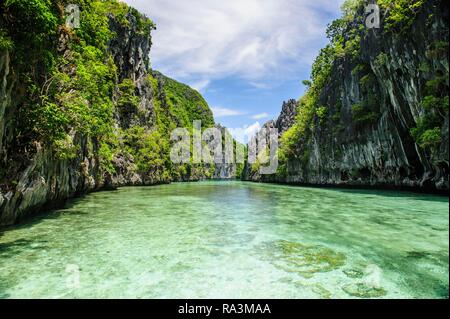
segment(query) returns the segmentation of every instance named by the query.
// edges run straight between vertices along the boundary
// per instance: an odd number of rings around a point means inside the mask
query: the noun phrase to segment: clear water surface
[[[235,182],[201,182],[134,188],[123,188],[116,191],[96,193],[69,202],[65,208],[42,215],[22,225],[4,230],[0,235],[0,298],[448,298],[449,280],[449,198],[400,192],[320,189]]]

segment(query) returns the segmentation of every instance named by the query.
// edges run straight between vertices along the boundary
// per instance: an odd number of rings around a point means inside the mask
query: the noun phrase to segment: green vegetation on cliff
[[[65,1],[32,0],[7,0],[3,5],[4,16],[2,28],[8,28],[7,33],[13,40],[12,65],[17,70],[18,82],[23,83],[20,90],[24,92],[15,125],[19,139],[15,141],[20,148],[37,141],[44,143],[55,150],[57,154],[63,158],[73,158],[76,154],[70,150],[74,147],[71,131],[97,139],[100,145],[111,138],[114,107],[112,100],[117,70],[107,50],[107,45],[113,34],[109,29],[107,12],[116,12],[121,15],[125,7],[117,1],[70,1],[80,5],[84,10],[81,16],[81,29],[71,30],[65,27],[64,12]]]
[[[214,126],[213,114],[199,93],[148,68],[145,80],[131,78],[116,61],[110,45],[122,30],[139,43],[146,43],[149,50],[151,43],[150,32],[155,28],[153,22],[134,9],[116,0],[57,0],[5,0],[0,5],[0,51],[10,51],[11,63],[17,84],[15,89],[17,113],[8,124],[13,138],[7,145],[10,155],[9,170],[0,176],[0,184],[8,184],[17,173],[24,170],[40,145],[52,152],[55,159],[76,163],[86,155],[93,156],[100,166],[96,178],[118,174],[118,169],[141,175],[145,183],[162,182],[183,178],[211,176],[211,167],[173,166],[169,158],[171,130],[177,127],[192,127],[193,120],[202,120],[204,127]],[[65,26],[65,7],[69,4],[78,4],[81,10],[80,28],[72,29]],[[82,155],[83,140],[87,142],[89,154]],[[126,159],[126,168],[118,166],[118,158]],[[144,59],[149,59],[144,51]]]
[[[178,119],[181,125],[188,128],[192,127],[193,121],[196,120],[202,121],[202,125],[206,127],[213,127],[214,125],[213,114],[203,97],[199,93],[188,86],[166,77],[159,72],[153,71],[153,75],[161,84],[163,90],[162,95],[164,98],[165,105],[171,119]]]
[[[377,56],[369,57],[375,49],[367,46],[372,45],[381,38],[399,39],[403,37],[409,37],[408,33],[426,6],[436,6],[436,1],[428,0],[383,0],[377,1],[382,13],[382,22],[381,29],[373,31],[364,26],[365,0],[348,0],[342,5],[343,16],[329,25],[327,32],[330,42],[320,53],[312,66],[311,79],[303,82],[308,88],[306,93],[300,100],[295,124],[282,136],[279,154],[280,165],[278,176],[282,178],[286,177],[287,162],[291,159],[299,161],[305,169],[310,159],[311,139],[314,133],[332,129],[331,134],[336,137],[344,131],[353,132],[354,138],[378,123],[381,117],[381,108],[386,99],[380,88],[380,72],[396,72],[398,78],[402,74],[399,66],[397,70],[386,69],[390,62],[388,52],[382,52]],[[445,120],[448,116],[448,68],[445,74],[425,62],[418,70],[425,80],[420,80],[419,95],[423,98],[420,102],[421,109],[408,138],[413,138],[417,145],[425,151],[433,153],[438,150],[443,140]],[[448,54],[448,41],[425,39],[427,41],[433,41],[427,48],[425,55],[430,59],[444,59]],[[337,74],[343,75],[350,67],[352,77],[357,79],[358,88],[338,88]],[[352,101],[343,101],[349,97],[342,95],[345,90],[355,92],[359,100]],[[426,23],[431,26],[434,18],[431,13]],[[343,114],[342,106],[346,102],[347,106],[347,113]],[[335,154],[339,154],[341,150],[335,149]]]
[[[202,120],[202,128],[213,127],[214,123],[212,112],[200,93],[183,84],[169,78],[156,71],[152,71],[145,80],[147,84],[155,94],[153,101],[154,113],[153,125],[147,128],[137,125],[133,126],[122,131],[123,140],[125,148],[118,150],[132,155],[139,174],[152,174],[154,179],[163,181],[182,180],[192,178],[210,178],[215,166],[208,165],[190,164],[174,165],[170,159],[170,134],[176,128],[180,127],[192,129],[194,120]],[[118,87],[126,88],[129,92],[121,97],[125,105],[133,105],[137,108],[135,95],[130,94],[133,88],[123,84]],[[119,108],[121,103],[119,99]]]

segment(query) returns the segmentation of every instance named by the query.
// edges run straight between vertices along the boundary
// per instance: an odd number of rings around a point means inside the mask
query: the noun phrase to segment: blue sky
[[[309,78],[312,63],[319,50],[327,44],[325,33],[326,25],[340,15],[342,0],[151,0],[126,0],[126,2],[144,13],[156,23],[157,29],[153,34],[153,44],[151,58],[153,68],[181,82],[189,84],[201,92],[214,112],[216,121],[230,128],[245,128],[249,131],[253,131],[269,120],[278,117],[283,101],[292,98],[298,99],[305,91],[301,81]]]

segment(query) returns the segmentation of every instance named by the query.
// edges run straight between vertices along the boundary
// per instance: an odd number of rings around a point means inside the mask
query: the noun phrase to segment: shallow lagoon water
[[[116,191],[96,193],[69,202],[65,208],[42,215],[22,225],[5,230],[0,235],[0,298],[448,298],[449,280],[449,198],[400,192],[322,189],[236,182],[203,182],[120,189]]]

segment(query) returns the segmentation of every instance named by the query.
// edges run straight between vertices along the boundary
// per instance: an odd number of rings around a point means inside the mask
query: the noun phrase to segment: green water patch
[[[297,273],[306,278],[311,278],[315,273],[328,272],[336,270],[345,265],[346,257],[344,254],[322,246],[314,245],[307,245],[299,243],[282,240],[263,244],[261,248],[259,248],[266,257],[273,262],[275,266],[285,271]]]
[[[63,209],[41,214],[30,222],[4,230],[0,235],[0,298],[262,298],[448,298],[449,278],[449,215],[448,198],[400,192],[322,189],[236,182],[201,182],[142,187],[123,188],[115,191],[95,193],[70,202]],[[74,274],[79,280],[79,285],[71,285]]]

